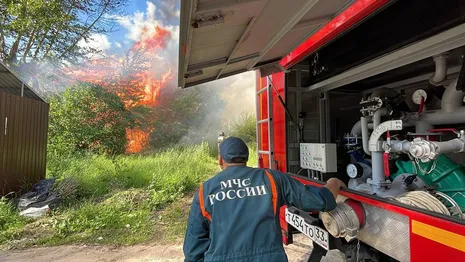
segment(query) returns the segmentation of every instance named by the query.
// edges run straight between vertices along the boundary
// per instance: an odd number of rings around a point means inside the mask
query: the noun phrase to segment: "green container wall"
[[[406,173],[415,174],[415,173],[428,185],[434,187],[437,191],[442,192],[453,198],[461,208],[465,212],[465,167],[452,161],[451,159],[443,155],[441,155],[437,158],[436,167],[431,173],[427,174],[422,173],[417,166],[415,172],[414,161],[397,161],[396,165],[399,169],[397,173],[392,176],[393,178],[398,175]],[[426,163],[420,163],[421,169],[425,171],[429,171],[435,161],[430,161]]]

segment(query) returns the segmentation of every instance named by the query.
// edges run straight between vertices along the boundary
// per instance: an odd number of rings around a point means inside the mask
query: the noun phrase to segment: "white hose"
[[[431,211],[447,215],[450,215],[450,213],[446,206],[442,203],[437,198],[425,191],[411,191],[394,198],[398,201],[405,204],[410,205],[421,208]]]

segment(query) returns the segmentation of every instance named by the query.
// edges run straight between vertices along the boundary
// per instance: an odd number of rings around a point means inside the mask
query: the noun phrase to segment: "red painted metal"
[[[419,108],[418,112],[419,114],[423,112],[424,109],[425,99],[422,95]]]
[[[258,126],[258,131],[257,135],[258,137],[258,142],[257,149],[263,151],[269,151],[269,140],[268,136],[269,128],[269,123],[263,123]],[[256,118],[257,118],[257,121],[263,120],[268,118],[268,96],[267,92],[263,92],[258,95],[257,104],[258,110]],[[259,69],[257,71],[256,76],[257,80],[256,85],[256,90],[257,92],[261,90],[267,86],[267,77],[261,77]],[[265,154],[259,154],[259,166],[268,168],[270,166],[270,162],[269,155]]]
[[[465,253],[461,251],[441,244],[434,241],[418,235],[414,234],[410,234],[410,242],[411,262],[426,262],[449,261],[465,261]]]
[[[359,221],[360,226],[363,226],[365,223],[365,213],[364,208],[361,203],[352,199],[346,199],[344,202],[352,208],[357,216]]]
[[[358,23],[377,10],[387,5],[391,1],[387,0],[358,0],[348,8],[283,58],[279,61],[281,66],[288,68],[294,65]],[[414,220],[429,225],[461,235],[465,237],[465,225],[430,215],[400,206],[377,200],[377,199],[345,191],[341,191],[341,195],[351,199],[350,201],[356,201],[371,205],[409,217],[410,221]],[[410,232],[410,243],[411,261],[465,261],[465,252],[461,251]],[[275,158],[279,164],[278,166],[281,171],[285,171],[286,165],[286,154],[285,111],[279,101],[275,91],[271,90],[273,93],[273,126],[274,136]],[[284,98],[285,94],[285,77],[283,73],[279,73],[272,76],[273,82],[280,95]],[[260,106],[260,113],[256,118],[263,119],[267,118],[267,103],[266,92],[259,98]],[[268,147],[268,128],[264,127],[257,135],[262,136],[259,139],[259,147],[266,151]],[[280,224],[283,231],[283,241],[286,245],[289,241],[285,235],[287,232],[287,225],[284,214],[285,206],[280,209]],[[295,178],[304,184],[320,187],[323,186],[318,183],[304,179]],[[266,85],[266,79],[258,77],[260,84],[257,85],[257,91]],[[269,160],[267,155],[262,155],[263,166],[269,166]]]
[[[311,53],[314,52],[333,39],[349,29],[375,11],[381,8],[390,2],[389,0],[358,0],[325,25],[317,32],[311,36],[287,55],[280,60],[280,65],[286,68],[289,68],[302,60]]]
[[[355,194],[345,191],[341,191],[340,194],[351,199],[378,207],[384,209],[409,217],[410,221],[413,220],[461,235],[465,237],[465,225],[456,223],[448,220],[443,219],[402,207],[379,201],[375,199]],[[434,241],[412,233],[410,232],[411,262],[436,261],[465,261],[465,252],[455,249]],[[304,179],[298,178],[294,178],[304,184],[320,187],[324,185]]]
[[[460,133],[456,130],[458,129],[452,128],[441,128],[437,129],[432,129],[428,130],[428,133],[444,132],[452,132],[456,134],[458,134]]]
[[[282,104],[280,103],[278,95],[284,100],[285,100],[285,77],[283,72],[273,74],[271,78],[274,86],[270,91],[274,93],[272,94],[273,102],[273,115],[272,119],[273,129],[274,154],[274,158],[276,162],[275,168],[285,173],[287,168],[286,161],[286,151],[287,153],[286,144],[286,119],[285,110]]]
[[[383,160],[384,170],[385,177],[390,177],[390,173],[389,160],[389,154],[388,152],[384,152],[383,156]]]

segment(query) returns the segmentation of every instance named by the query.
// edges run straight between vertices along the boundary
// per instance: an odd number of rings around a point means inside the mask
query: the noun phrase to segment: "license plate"
[[[296,214],[290,213],[286,207],[286,215],[285,213],[287,223],[288,223],[301,232],[307,236],[315,243],[327,250],[329,250],[329,236],[327,231],[317,226],[311,225],[305,222],[304,218]]]

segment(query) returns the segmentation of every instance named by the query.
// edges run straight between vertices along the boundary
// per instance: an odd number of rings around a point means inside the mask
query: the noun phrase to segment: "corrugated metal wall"
[[[44,102],[30,99],[6,93],[0,91],[0,195],[4,195],[10,192],[20,190],[24,187],[30,186],[45,177],[46,169],[46,153],[49,105]]]

